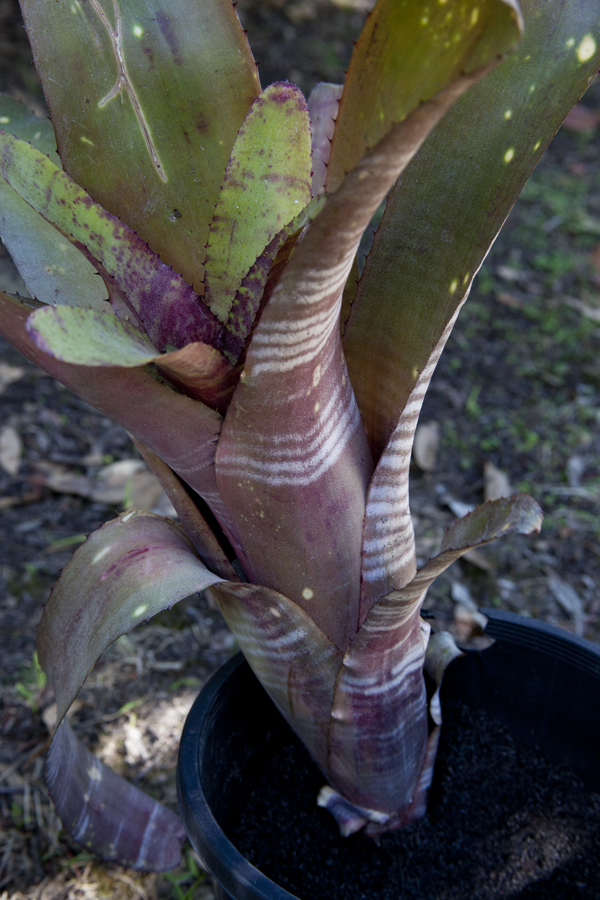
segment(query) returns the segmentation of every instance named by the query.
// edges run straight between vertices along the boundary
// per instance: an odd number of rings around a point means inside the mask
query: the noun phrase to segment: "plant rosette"
[[[20,0],[52,121],[37,119],[11,97],[0,98],[0,233],[33,299],[0,293],[0,333],[28,358],[128,431],[174,505],[180,523],[140,510],[128,510],[90,535],[64,569],[44,609],[38,633],[38,657],[57,702],[57,725],[47,759],[47,787],[64,826],[86,848],[127,866],[162,871],[178,864],[184,833],[178,816],[100,763],[78,738],[65,717],[94,663],[116,638],[193,593],[209,589],[258,679],[321,771],[325,786],[317,798],[346,837],[361,830],[373,838],[406,826],[424,816],[442,722],[438,691],[446,665],[458,652],[447,635],[432,635],[420,609],[433,580],[466,552],[507,535],[539,532],[543,516],[536,500],[522,493],[484,504],[449,528],[436,555],[418,570],[408,492],[411,449],[425,392],[472,282],[506,217],[548,142],[598,71],[600,0],[445,0],[425,6],[416,0],[377,0],[354,48],[344,85],[318,84],[307,98],[288,81],[262,88],[249,46],[231,0],[137,0]],[[384,203],[386,210],[361,273],[357,259],[361,238]],[[426,677],[437,687],[428,697]]]

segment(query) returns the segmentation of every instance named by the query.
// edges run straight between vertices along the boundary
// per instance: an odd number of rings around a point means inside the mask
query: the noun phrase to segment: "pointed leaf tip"
[[[543,518],[541,507],[532,497],[522,492],[506,498],[486,503],[458,521],[445,535],[441,544],[440,552],[463,549],[478,544],[488,542],[509,534],[527,534],[540,531]]]

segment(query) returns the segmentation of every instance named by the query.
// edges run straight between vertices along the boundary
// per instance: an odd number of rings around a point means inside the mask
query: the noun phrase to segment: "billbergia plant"
[[[38,119],[8,96],[1,100],[0,119],[0,231],[34,299],[0,294],[0,331],[25,355],[129,432],[176,508],[180,524],[142,510],[129,510],[91,534],[66,566],[45,608],[38,639],[39,659],[57,696],[58,724],[48,757],[46,780],[58,812],[72,836],[104,857],[146,869],[167,869],[178,861],[183,832],[178,818],[105,767],[74,737],[65,715],[97,658],[117,637],[194,592],[210,589],[255,673],[324,773],[319,803],[330,809],[345,835],[364,827],[371,834],[403,826],[424,813],[441,721],[438,694],[427,697],[424,666],[439,685],[446,663],[458,653],[446,634],[432,634],[419,609],[434,578],[469,549],[507,534],[538,531],[542,515],[535,501],[522,493],[484,505],[450,528],[437,555],[417,571],[407,485],[411,446],[425,390],[473,279],[517,196],[555,131],[598,71],[598,0],[472,0],[378,0],[357,42],[343,87],[320,83],[307,98],[287,81],[260,88],[257,70],[231,0],[20,0],[52,121]],[[361,273],[356,260],[360,239],[383,202],[386,210]]]

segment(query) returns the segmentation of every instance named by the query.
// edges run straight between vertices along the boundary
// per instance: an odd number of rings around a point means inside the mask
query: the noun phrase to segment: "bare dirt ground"
[[[442,533],[466,507],[478,503],[497,485],[530,491],[543,506],[547,517],[540,538],[511,538],[454,566],[432,589],[427,604],[437,627],[449,627],[463,640],[476,640],[481,607],[500,607],[550,621],[600,642],[600,395],[600,160],[599,135],[600,85],[592,86],[571,128],[560,131],[531,180],[484,267],[436,373],[422,415],[421,448],[410,485],[421,560],[436,551]],[[209,900],[214,896],[189,848],[183,864],[170,876],[146,876],[95,862],[62,832],[46,794],[42,771],[53,707],[34,660],[36,626],[51,585],[83,537],[130,504],[168,510],[124,432],[67,391],[5,344],[0,345],[0,900],[184,897]],[[200,598],[192,598],[113,645],[91,675],[75,705],[71,723],[101,757],[175,809],[174,772],[178,739],[184,717],[201,685],[236,648],[219,615]],[[263,85],[287,77],[307,92],[319,80],[340,81],[369,3],[316,0],[244,2],[237,6],[259,63]],[[0,0],[0,88],[44,111],[15,0]],[[0,245],[0,277],[7,290],[25,292]]]

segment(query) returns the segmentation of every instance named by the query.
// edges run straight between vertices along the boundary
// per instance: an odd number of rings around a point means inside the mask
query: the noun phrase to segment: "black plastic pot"
[[[485,651],[469,651],[448,668],[443,685],[442,705],[456,699],[499,720],[526,746],[541,747],[549,761],[569,765],[590,790],[600,791],[600,647],[555,627],[506,612],[484,610],[488,618],[487,633],[496,643]],[[178,787],[181,814],[190,841],[215,879],[217,900],[294,900],[294,896],[269,879],[242,856],[225,834],[238,817],[255,778],[277,747],[289,740],[289,730],[239,653],[210,680],[195,702],[184,728],[179,754]]]

